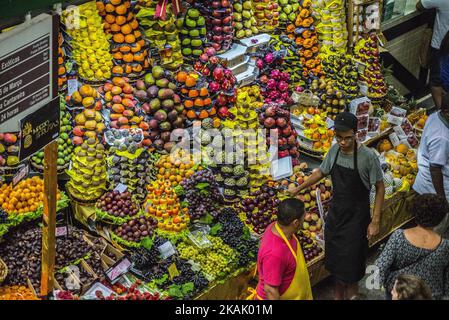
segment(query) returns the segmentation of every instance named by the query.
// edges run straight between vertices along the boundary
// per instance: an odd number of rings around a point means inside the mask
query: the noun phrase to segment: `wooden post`
[[[54,273],[56,246],[55,234],[56,224],[57,185],[57,141],[53,141],[45,147],[44,152],[45,153],[44,158],[45,162],[44,171],[44,205],[43,218],[42,241],[42,261],[41,284],[40,293],[42,297],[47,297],[49,293],[53,290],[54,284]]]

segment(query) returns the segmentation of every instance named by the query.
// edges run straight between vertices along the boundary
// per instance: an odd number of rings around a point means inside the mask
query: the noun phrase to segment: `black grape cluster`
[[[217,220],[221,225],[221,230],[217,234],[224,242],[237,252],[239,253],[238,262],[238,267],[244,267],[257,260],[257,254],[259,245],[259,241],[255,239],[245,237],[244,232],[245,225],[239,218],[235,210],[231,208],[225,208],[221,210],[220,215]]]
[[[219,206],[223,199],[219,191],[217,183],[212,172],[207,170],[196,171],[190,178],[182,180],[181,185],[185,190],[185,194],[186,200],[189,204],[189,214],[191,220],[199,219],[207,213],[211,214],[213,217],[217,217],[219,212]],[[196,187],[201,183],[209,183],[209,186],[201,190]]]

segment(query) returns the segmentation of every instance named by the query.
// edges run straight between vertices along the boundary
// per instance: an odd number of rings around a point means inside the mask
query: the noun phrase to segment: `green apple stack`
[[[239,39],[256,35],[260,32],[257,27],[257,21],[254,15],[253,9],[252,8],[252,4],[251,0],[236,0],[233,5],[234,11],[235,30],[236,30],[235,36]]]
[[[204,17],[200,14],[199,10],[191,8],[187,10],[185,17],[182,21],[183,23],[183,27],[181,31],[181,41],[182,53],[185,58],[196,60],[203,52],[205,43],[206,29],[206,22]]]

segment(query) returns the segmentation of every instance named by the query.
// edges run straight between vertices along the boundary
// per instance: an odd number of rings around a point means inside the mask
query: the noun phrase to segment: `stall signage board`
[[[59,110],[59,96],[50,103],[45,105],[38,110],[38,112],[31,113],[20,120],[20,129],[23,138],[20,141],[19,160],[21,161],[26,158],[37,152],[59,136],[60,123]]]
[[[0,35],[0,132],[12,132],[19,131],[19,120],[25,116],[37,110],[51,101],[54,89],[52,82],[53,72],[52,49],[57,43],[53,44],[53,17],[47,14],[43,14],[33,18],[30,22],[26,22],[5,33]]]

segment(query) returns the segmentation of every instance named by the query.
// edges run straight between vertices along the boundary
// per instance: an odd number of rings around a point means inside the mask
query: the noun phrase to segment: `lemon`
[[[93,56],[89,56],[88,58],[88,62],[91,64],[95,63],[96,61],[96,59],[94,55]]]
[[[79,55],[82,60],[86,60],[88,57],[86,53],[84,52],[83,52]]]
[[[88,67],[90,67],[88,62],[87,61],[83,61],[81,67],[86,70],[90,68]]]
[[[80,19],[79,24],[80,28],[86,28],[87,26],[87,24],[85,20],[81,18]]]

